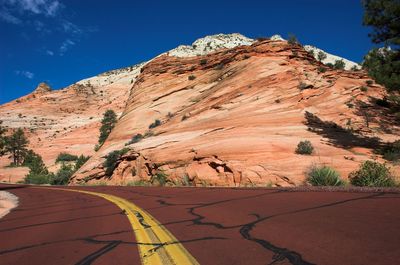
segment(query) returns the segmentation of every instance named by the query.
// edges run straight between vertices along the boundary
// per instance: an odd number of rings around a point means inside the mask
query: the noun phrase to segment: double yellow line
[[[153,217],[148,213],[134,204],[122,198],[112,195],[107,194],[82,190],[68,189],[55,189],[58,190],[71,191],[83,193],[101,197],[113,203],[123,210],[123,211],[127,216],[133,228],[138,246],[142,264],[161,265],[181,265],[199,264],[195,259],[171,233]]]

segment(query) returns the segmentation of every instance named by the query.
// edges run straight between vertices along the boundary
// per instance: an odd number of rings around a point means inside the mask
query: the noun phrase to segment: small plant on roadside
[[[307,182],[314,186],[343,186],[344,182],[340,177],[339,173],[334,169],[330,167],[326,166],[313,166],[308,173]]]
[[[161,170],[157,170],[157,172],[151,178],[151,182],[152,184],[157,183],[161,186],[165,186],[166,182],[167,184],[167,179],[168,175],[163,171]]]
[[[359,169],[350,173],[349,178],[352,185],[356,186],[379,187],[391,187],[396,186],[395,180],[391,173],[389,168],[384,164],[374,161],[367,160],[361,164]]]
[[[300,141],[295,151],[298,154],[307,155],[311,155],[314,149],[314,148],[312,144],[309,140],[304,140],[306,141]]]

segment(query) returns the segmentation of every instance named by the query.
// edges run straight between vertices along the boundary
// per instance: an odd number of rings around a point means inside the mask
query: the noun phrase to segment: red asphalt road
[[[289,191],[273,189],[177,188],[135,187],[72,187],[76,189],[82,189],[111,194],[127,199],[150,213],[171,232],[201,264],[329,264],[336,265],[381,264],[389,265],[400,264],[400,193],[357,192],[333,192]],[[126,216],[116,206],[102,198],[81,193],[13,186],[0,186],[0,190],[7,190],[20,198],[20,205],[9,214],[0,220],[0,264],[141,264],[134,235]]]

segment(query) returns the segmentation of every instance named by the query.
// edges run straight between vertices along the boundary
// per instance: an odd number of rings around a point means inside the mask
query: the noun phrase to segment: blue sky
[[[105,71],[135,64],[150,59],[163,52],[182,44],[190,44],[196,39],[209,34],[238,32],[253,38],[278,34],[286,37],[288,33],[294,33],[302,43],[314,45],[327,51],[354,61],[360,62],[367,51],[373,47],[368,37],[369,28],[362,26],[363,11],[360,0],[282,0],[278,1],[256,0],[237,1],[233,0],[171,1],[154,0],[152,1],[118,0],[0,0],[0,104],[7,102],[31,92],[39,82],[46,81],[55,89],[61,88],[87,77],[93,76]]]

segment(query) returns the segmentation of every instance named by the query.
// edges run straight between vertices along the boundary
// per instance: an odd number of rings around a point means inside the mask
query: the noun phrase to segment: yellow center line
[[[166,228],[147,212],[128,200],[116,196],[103,193],[82,190],[54,188],[47,188],[50,189],[83,193],[101,197],[113,203],[125,212],[135,234],[136,239],[142,264],[167,265],[171,264],[178,265],[183,264],[181,265],[199,264],[196,260],[184,247]]]

